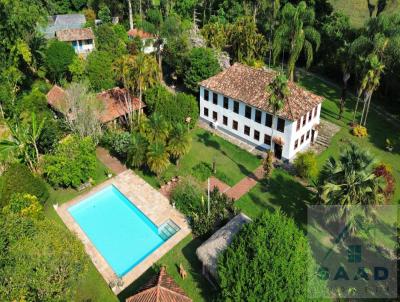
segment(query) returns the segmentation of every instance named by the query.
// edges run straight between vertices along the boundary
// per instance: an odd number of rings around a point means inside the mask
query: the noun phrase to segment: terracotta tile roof
[[[276,72],[271,70],[267,71],[263,69],[258,69],[235,63],[234,65],[214,76],[201,82],[200,85],[208,89],[224,95],[233,99],[238,100],[265,111],[272,112],[267,101],[269,95],[266,91],[266,87],[274,79]],[[288,82],[290,94],[284,107],[278,114],[281,117],[290,120],[296,120],[311,110],[323,101],[323,97],[314,94],[302,88],[293,82]]]
[[[64,41],[68,42],[72,41],[85,40],[94,39],[94,34],[91,28],[79,28],[75,29],[68,29],[56,31],[56,36],[59,41]]]
[[[152,34],[144,31],[140,29],[134,28],[127,32],[128,36],[133,37],[139,37],[141,39],[155,38],[155,35]]]
[[[97,98],[104,103],[103,111],[100,116],[100,121],[103,123],[107,123],[120,117],[128,113],[131,108],[133,112],[146,106],[144,103],[140,104],[140,100],[137,98],[131,98],[131,107],[130,109],[126,100],[125,99],[126,95],[126,90],[118,87],[114,88],[97,94]],[[48,104],[58,112],[65,111],[61,109],[64,105],[64,99],[66,95],[65,91],[61,87],[54,85],[51,90],[47,94],[47,100]]]
[[[192,301],[175,282],[167,273],[165,267],[162,267],[159,274],[150,279],[147,284],[140,289],[136,294],[126,299],[126,302],[190,302]]]

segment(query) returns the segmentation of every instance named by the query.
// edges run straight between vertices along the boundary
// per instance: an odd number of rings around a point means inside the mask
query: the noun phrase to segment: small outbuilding
[[[140,289],[137,293],[130,297],[126,299],[126,302],[190,302],[192,301],[176,283],[167,273],[165,267],[162,267],[159,273],[149,280],[147,284]]]
[[[92,28],[79,28],[77,29],[67,29],[56,31],[56,38],[60,41],[66,42],[71,44],[77,54],[81,54],[85,55],[89,53],[94,50],[95,46],[95,42],[94,41],[95,37]]]
[[[251,219],[243,213],[240,213],[229,221],[228,223],[217,231],[206,241],[199,247],[196,251],[197,256],[202,263],[202,271],[204,276],[208,278],[208,280],[214,283],[213,281],[217,280],[217,264],[218,256],[224,251],[225,251],[232,241],[235,236],[245,224],[251,222]]]
[[[130,29],[127,33],[129,38],[131,39],[138,38],[141,40],[142,44],[143,52],[147,54],[153,53],[157,51],[157,47],[155,46],[157,38],[158,37],[152,34],[153,33],[146,32],[142,30],[137,28],[132,28],[134,29]]]

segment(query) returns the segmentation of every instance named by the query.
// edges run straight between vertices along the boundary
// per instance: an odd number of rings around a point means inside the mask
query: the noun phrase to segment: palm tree
[[[184,125],[180,124],[176,124],[171,133],[171,135],[168,144],[168,151],[175,160],[177,165],[179,164],[179,160],[181,157],[189,152],[191,144],[191,137],[189,132]]]
[[[142,101],[143,92],[148,88],[156,84],[160,79],[160,73],[159,66],[156,60],[153,56],[143,53],[139,53],[135,58],[132,72],[136,75],[136,86],[139,96],[140,101]]]
[[[169,134],[169,125],[163,117],[163,116],[155,112],[151,116],[148,120],[146,120],[145,130],[146,136],[150,143],[151,142],[165,142]]]
[[[134,132],[136,133],[132,133],[131,139],[127,152],[127,164],[131,167],[132,167],[136,168],[141,166],[145,163],[147,146],[148,146],[148,143],[146,139],[143,135],[138,132]]]
[[[169,156],[167,149],[164,143],[160,142],[153,142],[149,147],[147,153],[147,164],[150,170],[154,173],[159,177],[162,172],[170,165]]]
[[[360,124],[364,126],[366,125],[367,117],[368,115],[373,92],[379,88],[380,83],[380,79],[385,67],[385,65],[379,60],[377,55],[373,54],[367,59],[368,69],[365,75],[362,79],[358,97],[364,94],[364,104],[360,121]]]
[[[314,48],[316,52],[320,45],[320,35],[316,29],[313,26],[315,19],[315,13],[313,9],[307,7],[306,3],[303,1],[294,7],[291,3],[287,3],[283,8],[281,14],[281,23],[276,30],[273,43],[273,60],[275,64],[278,57],[284,50],[286,44],[289,49],[288,72],[288,77],[293,82],[294,76],[295,65],[302,51],[304,51],[306,58],[306,67],[308,68],[313,61],[314,53]]]
[[[288,86],[288,81],[286,77],[283,73],[278,73],[274,79],[266,88],[267,93],[269,93],[268,104],[267,104],[273,114],[273,122],[277,114],[284,108],[286,102],[287,96],[288,98],[290,92]],[[274,131],[274,126],[272,122],[272,133],[271,137],[273,137]],[[271,150],[273,150],[272,146],[271,144]]]

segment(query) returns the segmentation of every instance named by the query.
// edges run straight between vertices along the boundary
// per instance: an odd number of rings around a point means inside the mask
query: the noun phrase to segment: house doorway
[[[274,154],[275,158],[280,159],[282,158],[282,145],[275,143],[274,146]]]
[[[315,141],[315,131],[316,130],[312,129],[311,134],[311,143],[314,143]]]

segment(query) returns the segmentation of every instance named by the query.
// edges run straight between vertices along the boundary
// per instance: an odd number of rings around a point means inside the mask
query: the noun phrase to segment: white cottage
[[[277,158],[289,161],[293,159],[297,153],[306,149],[316,140],[318,133],[318,127],[320,120],[321,105],[323,98],[304,89],[293,82],[288,83],[290,93],[284,107],[274,118],[268,102],[269,95],[266,88],[274,79],[276,72],[271,70],[258,69],[235,63],[233,66],[200,83],[200,118],[209,123],[214,127],[261,150],[272,150]]]
[[[69,29],[61,30],[56,32],[56,38],[60,41],[71,43],[74,49],[77,54],[85,55],[89,53],[94,50],[95,46],[95,42],[94,41],[95,37],[93,32],[91,28],[81,28],[77,29]]]

